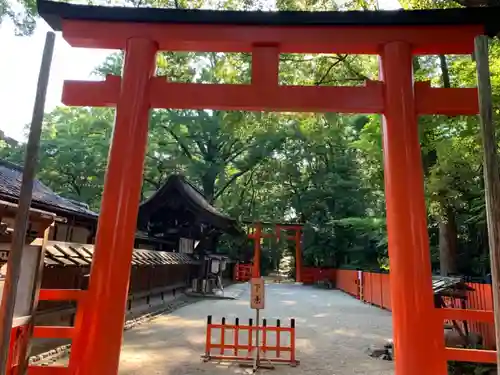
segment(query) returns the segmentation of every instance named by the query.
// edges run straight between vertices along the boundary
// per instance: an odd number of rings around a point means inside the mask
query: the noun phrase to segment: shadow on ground
[[[294,369],[283,365],[272,371],[277,374],[298,374],[314,373],[320,375],[346,375],[350,374],[393,375],[393,366],[391,362],[374,359],[365,354],[365,350],[368,346],[382,342],[391,337],[391,318],[390,313],[362,303],[338,291],[322,290],[304,286],[285,284],[271,284],[266,287],[266,307],[261,316],[267,319],[269,325],[274,324],[276,319],[280,319],[283,327],[289,325],[290,318],[296,318],[297,336],[296,342],[297,357],[302,363]],[[215,300],[203,301],[182,308],[169,315],[161,316],[153,321],[126,332],[120,362],[120,375],[146,375],[233,374],[251,373],[251,370],[225,363],[203,363],[200,358],[205,348],[205,328],[207,315],[212,315],[214,323],[221,321],[222,317],[226,317],[228,323],[232,323],[237,316],[240,320],[240,324],[245,324],[249,318],[254,318],[255,313],[249,309],[249,293],[246,285],[236,285],[231,288],[246,288],[239,300]],[[282,342],[288,344],[289,337],[282,337]],[[271,345],[275,338],[269,336],[268,340]],[[231,341],[233,338],[226,336],[226,340]]]

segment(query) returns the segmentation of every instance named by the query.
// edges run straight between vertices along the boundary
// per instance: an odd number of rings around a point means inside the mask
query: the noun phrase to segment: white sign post
[[[264,280],[261,276],[260,278],[251,278],[251,296],[250,307],[256,310],[256,351],[254,364],[253,368],[254,372],[258,370],[260,358],[260,345],[259,341],[260,337],[260,331],[259,327],[260,323],[260,309],[264,309],[265,303],[265,285]]]
[[[265,303],[265,295],[264,290],[265,286],[263,278],[251,278],[251,299],[250,304],[251,308],[257,310],[264,309]]]

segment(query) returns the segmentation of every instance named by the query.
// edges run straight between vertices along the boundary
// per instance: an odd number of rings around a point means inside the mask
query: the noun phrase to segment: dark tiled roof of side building
[[[156,191],[153,195],[141,203],[139,207],[138,220],[138,228],[144,231],[151,216],[156,212],[163,209],[163,206],[173,199],[181,199],[186,208],[193,212],[200,223],[210,224],[222,231],[232,235],[238,236],[244,234],[237,221],[233,219],[216,208],[209,203],[201,192],[182,175],[172,174],[167,180],[160,189]]]
[[[97,220],[98,214],[87,208],[85,204],[64,198],[54,192],[38,180],[34,180],[34,184],[32,200],[32,207],[44,210],[58,214],[62,213],[67,215],[69,214],[77,217]],[[10,162],[0,159],[0,198],[12,202],[17,203],[20,193],[23,168]]]
[[[45,264],[49,266],[90,266],[94,251],[94,245],[90,244],[83,244],[69,243],[54,241],[49,241],[47,247],[45,257]],[[179,265],[198,264],[200,263],[188,254],[160,251],[137,249],[133,250],[132,266],[150,266]]]

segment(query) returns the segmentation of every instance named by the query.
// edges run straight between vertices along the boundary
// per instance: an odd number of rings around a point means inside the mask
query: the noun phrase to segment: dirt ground
[[[266,308],[262,314],[270,326],[278,317],[282,322],[282,326],[288,325],[290,317],[296,318],[296,335],[297,359],[301,360],[298,367],[281,366],[273,370],[262,370],[262,373],[287,374],[349,375],[353,374],[390,375],[394,374],[392,362],[371,358],[364,352],[369,345],[382,343],[391,337],[391,313],[363,304],[339,291],[325,290],[293,284],[268,284],[266,290]],[[254,318],[255,313],[249,309],[249,288],[246,283],[230,287],[227,291],[241,295],[235,300],[205,300],[182,308],[125,332],[120,364],[120,375],[148,375],[237,374],[251,373],[251,370],[228,364],[211,362],[205,364],[199,357],[204,351],[206,316],[212,314],[214,323],[220,322],[221,317],[226,317],[228,324],[234,322],[234,317],[239,317],[241,324],[246,324],[249,318]]]

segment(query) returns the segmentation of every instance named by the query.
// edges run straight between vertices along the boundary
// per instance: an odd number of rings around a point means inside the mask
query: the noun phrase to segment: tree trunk
[[[209,173],[206,173],[206,174],[202,176],[202,181],[203,193],[205,197],[206,200],[211,204],[213,204],[213,202],[215,194],[215,182],[216,178]]]
[[[442,276],[446,276],[457,273],[457,239],[456,216],[454,209],[448,205],[444,209],[445,213],[443,217],[438,219],[439,221],[439,244],[440,266],[440,273]],[[451,88],[449,71],[446,56],[444,55],[439,55],[440,66],[442,75],[443,88]]]
[[[446,210],[446,217],[442,218],[439,223],[439,244],[440,266],[440,274],[443,276],[448,276],[457,273],[457,232],[454,208],[448,207]]]

